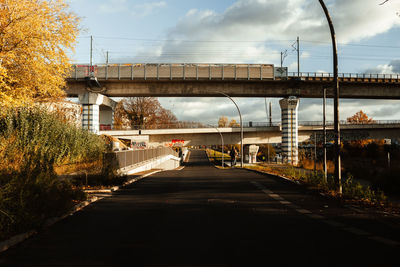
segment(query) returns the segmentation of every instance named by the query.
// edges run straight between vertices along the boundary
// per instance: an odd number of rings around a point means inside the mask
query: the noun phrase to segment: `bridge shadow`
[[[199,150],[191,150],[190,153],[189,160],[188,162],[184,162],[183,165],[187,167],[208,166],[211,166],[212,164],[208,159],[208,158],[205,151]]]

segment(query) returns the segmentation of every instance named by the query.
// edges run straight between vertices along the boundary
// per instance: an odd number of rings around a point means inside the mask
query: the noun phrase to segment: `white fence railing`
[[[111,152],[106,153],[104,157],[105,165],[112,165],[114,169],[118,169],[127,167],[135,165],[139,163],[151,160],[163,156],[168,155],[172,155],[178,157],[178,153],[173,150],[172,148],[168,147],[160,147],[160,148],[137,150],[127,150]]]

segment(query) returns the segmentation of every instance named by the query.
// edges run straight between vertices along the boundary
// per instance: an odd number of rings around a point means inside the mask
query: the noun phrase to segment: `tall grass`
[[[8,109],[0,119],[0,239],[5,238],[9,235],[39,226],[47,217],[61,214],[73,206],[76,201],[82,200],[85,196],[81,191],[74,190],[69,182],[59,180],[54,171],[54,166],[72,163],[98,161],[102,156],[104,149],[104,143],[98,136],[78,128],[72,124],[65,123],[54,113],[50,113],[40,108],[24,108]]]

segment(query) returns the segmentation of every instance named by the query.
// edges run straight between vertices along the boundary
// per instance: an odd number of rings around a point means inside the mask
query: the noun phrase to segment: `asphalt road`
[[[343,206],[336,201],[327,199],[302,187],[282,179],[241,169],[220,170],[210,165],[203,151],[191,151],[190,161],[184,169],[157,173],[91,205],[15,247],[0,255],[0,266],[400,266],[400,218],[361,211]]]

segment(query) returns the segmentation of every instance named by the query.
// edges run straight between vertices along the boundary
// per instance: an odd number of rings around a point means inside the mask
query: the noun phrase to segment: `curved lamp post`
[[[241,151],[240,149],[241,155],[241,168],[243,168],[243,129],[242,116],[239,108],[236,102],[228,95],[222,92],[217,92],[227,97],[233,102],[237,109],[239,114],[240,120],[241,136]]]
[[[209,124],[208,125],[216,129],[219,134],[220,134],[222,147],[222,167],[224,167],[224,141],[222,133],[219,131],[218,127],[215,127]]]
[[[339,92],[338,69],[338,61],[336,40],[334,27],[327,8],[323,0],[319,0],[320,5],[321,5],[324,12],[329,25],[331,35],[333,52],[333,62],[334,84],[334,130],[335,144],[334,148],[335,158],[335,176],[338,188],[338,192],[341,194],[342,193],[341,172],[340,146],[340,136],[339,113]]]

